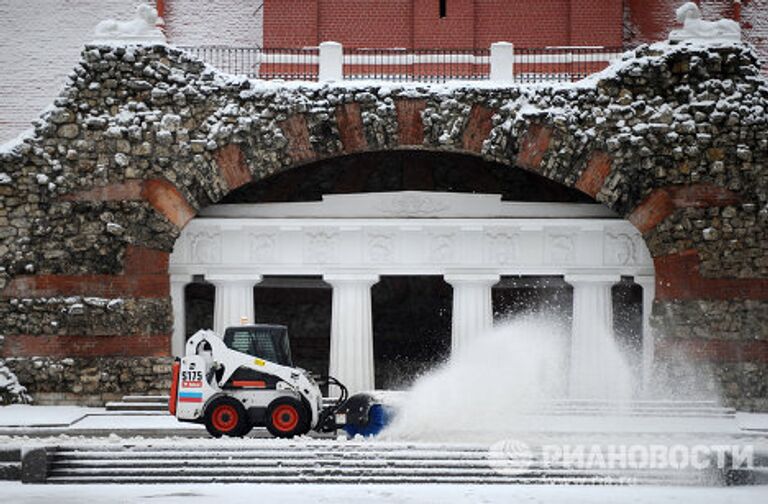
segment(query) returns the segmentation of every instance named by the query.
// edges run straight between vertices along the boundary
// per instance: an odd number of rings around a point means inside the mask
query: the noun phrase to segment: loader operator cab
[[[223,341],[228,348],[257,358],[288,367],[293,367],[287,330],[286,326],[270,324],[251,324],[245,325],[228,327],[224,332]],[[280,380],[274,376],[262,373],[256,370],[242,367],[234,372],[226,383],[222,384],[222,388],[238,387],[238,383],[248,382],[259,383],[263,388],[274,389]],[[217,381],[222,377],[217,374]]]
[[[233,350],[244,353],[278,364],[289,367],[293,367],[287,330],[287,326],[268,324],[253,324],[229,327],[225,331],[223,339],[226,346]]]

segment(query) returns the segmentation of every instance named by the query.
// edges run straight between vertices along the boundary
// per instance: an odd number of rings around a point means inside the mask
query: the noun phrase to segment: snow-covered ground
[[[464,502],[479,503],[580,503],[613,504],[617,503],[650,504],[681,503],[711,504],[762,503],[768,498],[768,487],[689,488],[685,487],[619,487],[500,485],[322,485],[309,484],[291,485],[249,484],[129,485],[23,485],[19,483],[0,483],[0,492],[3,502],[23,504],[44,503],[71,504],[144,502],[153,503],[179,503],[188,504],[210,502],[216,499],[225,499],[227,503],[277,502],[287,504],[363,502],[367,504],[388,503],[438,503],[447,504]]]

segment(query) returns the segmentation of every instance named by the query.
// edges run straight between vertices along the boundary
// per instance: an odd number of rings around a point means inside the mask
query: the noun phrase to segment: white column
[[[351,394],[362,391],[374,389],[373,332],[371,306],[371,286],[380,280],[377,275],[332,274],[322,277],[333,287],[332,303],[331,340],[329,374],[337,379],[346,386]]]
[[[655,276],[634,276],[634,282],[642,287],[642,370],[643,390],[646,394],[649,392],[653,370],[653,366],[655,349],[655,341],[653,331],[650,324],[650,319],[652,312],[653,303],[655,296]]]
[[[493,313],[491,291],[491,287],[500,280],[500,275],[485,275],[457,274],[444,276],[444,280],[451,285],[453,289],[451,351],[454,355],[475,338],[492,327],[493,321]]]
[[[186,330],[185,291],[186,286],[192,281],[191,276],[187,275],[170,275],[170,290],[173,315],[173,330],[171,344],[172,356],[183,356],[186,341],[185,334]]]
[[[509,83],[513,81],[514,77],[514,47],[512,43],[506,42],[497,42],[490,45],[490,80],[493,82],[500,82]]]
[[[618,355],[613,337],[613,315],[611,287],[620,280],[620,276],[608,275],[565,275],[565,281],[573,286],[573,308],[569,387],[570,397],[576,399],[611,399],[616,397],[614,390],[620,389],[623,380],[628,379],[626,368],[621,365],[623,359]]]
[[[241,324],[243,319],[247,317],[247,323],[255,323],[253,286],[261,281],[261,276],[249,276],[218,274],[220,275],[206,275],[206,280],[214,284],[215,288],[214,315],[213,329],[217,334],[222,335],[227,327]]]
[[[319,63],[318,78],[320,82],[331,81],[343,81],[343,48],[341,43],[329,41],[319,43]]]

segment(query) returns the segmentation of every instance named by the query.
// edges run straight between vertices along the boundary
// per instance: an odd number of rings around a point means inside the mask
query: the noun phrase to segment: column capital
[[[255,285],[262,281],[263,277],[260,275],[254,275],[250,274],[246,276],[239,274],[212,274],[210,275],[205,275],[205,280],[215,285],[218,284],[238,284],[249,283]]]
[[[331,285],[348,284],[362,284],[371,286],[379,281],[380,279],[379,275],[371,274],[340,273],[339,273],[323,274],[323,280]]]
[[[464,284],[483,285],[492,285],[499,282],[501,278],[501,275],[487,274],[447,274],[443,276],[444,281],[452,285]]]
[[[614,284],[620,282],[622,276],[618,275],[601,273],[603,274],[568,274],[564,276],[564,281],[569,284],[573,285],[580,284],[582,285],[587,284],[597,285],[598,284]]]
[[[655,276],[651,275],[634,275],[633,279],[635,283],[643,287],[649,286],[655,288],[656,280]]]
[[[170,274],[169,279],[170,283],[176,285],[185,285],[193,282],[192,275],[184,274]]]

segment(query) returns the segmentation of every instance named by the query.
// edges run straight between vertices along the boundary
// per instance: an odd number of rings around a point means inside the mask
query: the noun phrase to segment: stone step
[[[104,408],[108,411],[147,411],[168,412],[168,408],[167,404],[155,402],[107,402]]]
[[[207,447],[142,446],[126,447],[61,447],[50,452],[47,483],[154,483],[231,482],[293,483],[304,482],[327,483],[392,483],[555,484],[649,484],[682,485],[722,484],[719,474],[705,471],[688,471],[612,469],[585,469],[564,463],[543,461],[540,451],[534,450],[533,456],[522,456],[501,462],[490,458],[487,447],[466,445],[403,443],[382,444],[378,443],[275,443],[263,446]]]
[[[460,484],[515,484],[524,485],[543,484],[576,485],[619,485],[636,484],[634,480],[612,480],[608,478],[594,478],[587,480],[580,478],[518,477],[504,477],[498,476],[478,478],[472,477],[437,477],[433,476],[419,477],[410,475],[404,476],[370,476],[366,477],[354,476],[301,475],[291,476],[187,476],[177,475],[172,477],[152,476],[141,477],[131,476],[84,476],[72,477],[60,476],[48,478],[47,483],[56,484],[153,484],[176,483],[226,483],[295,484],[299,483],[334,484],[439,484],[447,483]]]
[[[123,396],[121,402],[126,403],[159,403],[167,406],[169,399],[169,395],[127,395]]]
[[[335,465],[328,466],[311,460],[300,466],[253,465],[244,467],[221,464],[219,460],[216,465],[201,467],[178,466],[174,467],[93,467],[67,468],[51,467],[47,482],[125,482],[144,483],[159,482],[214,481],[295,482],[299,481],[372,483],[385,481],[395,483],[422,482],[518,483],[525,482],[577,484],[604,484],[608,483],[686,485],[716,484],[721,483],[716,476],[710,473],[696,473],[688,471],[645,471],[617,469],[600,471],[564,468],[535,467],[510,471],[496,471],[489,467],[452,467],[432,466],[426,461],[417,466],[393,466],[388,460],[375,466]]]

